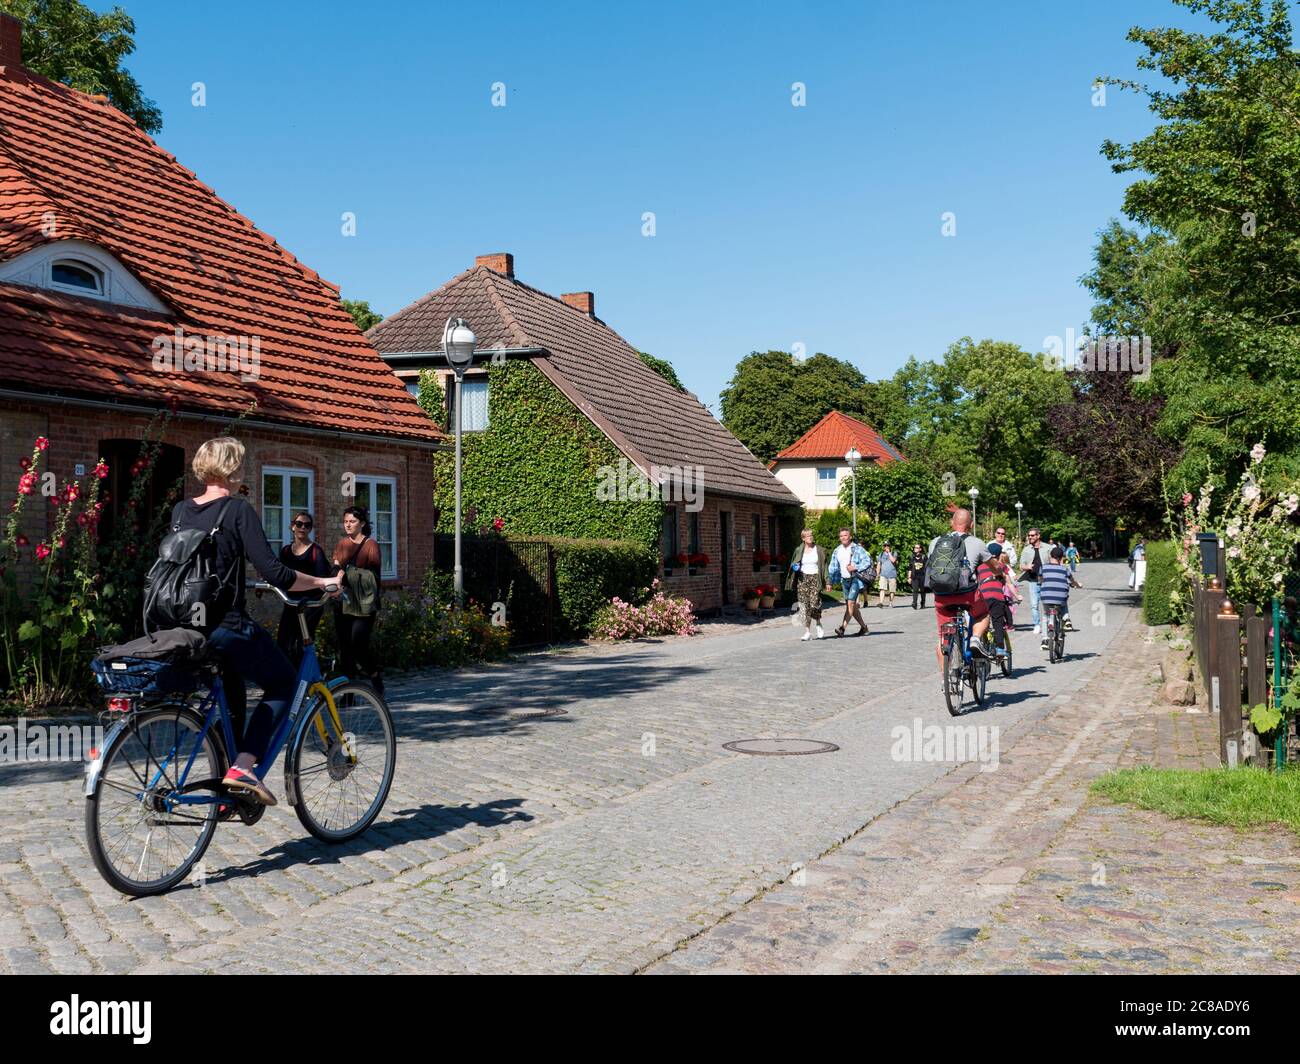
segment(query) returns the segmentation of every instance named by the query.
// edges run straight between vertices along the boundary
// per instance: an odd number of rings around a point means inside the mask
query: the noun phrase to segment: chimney
[[[588,291],[564,294],[560,297],[563,302],[577,310],[589,316],[594,318],[594,294]]]
[[[0,67],[17,66],[22,66],[22,23],[12,16],[5,14],[0,14]]]
[[[475,265],[484,267],[510,278],[514,278],[514,262],[512,253],[493,253],[495,254],[480,255],[476,257]]]

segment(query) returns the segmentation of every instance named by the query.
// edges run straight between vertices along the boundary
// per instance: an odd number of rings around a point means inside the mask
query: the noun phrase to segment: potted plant
[[[772,585],[760,585],[757,589],[760,596],[760,605],[762,609],[773,609],[775,602],[775,598],[777,591],[776,587]]]
[[[757,612],[760,600],[760,595],[757,589],[753,588],[749,588],[744,591],[742,595],[743,602],[747,611],[752,612]]]
[[[784,553],[773,555],[770,567],[771,572],[779,572],[789,561],[789,555]]]
[[[703,553],[693,553],[686,557],[690,568],[690,573],[693,575],[708,566],[710,560],[708,555]]]
[[[666,576],[674,568],[686,568],[688,564],[688,559],[686,553],[679,553],[672,557],[665,567],[666,571]]]
[[[762,568],[770,565],[772,559],[771,555],[767,550],[755,550],[753,557],[753,567],[756,572]]]

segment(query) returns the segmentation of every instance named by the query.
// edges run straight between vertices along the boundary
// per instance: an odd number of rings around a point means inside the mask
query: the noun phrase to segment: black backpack
[[[975,585],[964,547],[964,541],[968,534],[950,532],[938,538],[928,558],[927,569],[930,589],[937,595],[957,594],[968,590]]]
[[[222,620],[230,605],[231,578],[242,570],[242,551],[224,577],[217,572],[217,553],[215,541],[233,499],[228,498],[220,504],[210,529],[182,529],[175,522],[160,544],[158,558],[146,575],[143,612],[144,628],[147,636],[154,629],[189,628],[208,633]]]

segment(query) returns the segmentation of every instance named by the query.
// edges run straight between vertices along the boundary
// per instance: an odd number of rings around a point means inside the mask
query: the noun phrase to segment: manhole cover
[[[837,745],[827,742],[789,738],[774,738],[772,739],[755,739],[735,741],[723,744],[723,748],[738,753],[762,756],[790,756],[829,753],[840,749]]]
[[[533,709],[511,710],[493,706],[477,707],[468,711],[470,714],[517,719],[552,717],[562,715],[567,715],[567,710],[556,707]]]

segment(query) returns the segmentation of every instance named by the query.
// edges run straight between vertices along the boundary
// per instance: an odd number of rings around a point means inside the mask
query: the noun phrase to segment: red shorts
[[[977,587],[963,593],[948,595],[935,595],[934,599],[937,624],[940,631],[945,623],[955,620],[960,610],[964,608],[970,613],[972,620],[979,620],[988,614],[988,604],[979,593]]]

